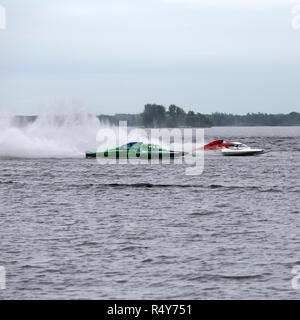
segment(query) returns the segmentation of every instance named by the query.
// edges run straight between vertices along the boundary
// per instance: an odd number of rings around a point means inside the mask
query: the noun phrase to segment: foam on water
[[[0,157],[37,158],[44,158],[55,157],[59,158],[70,157],[82,157],[87,149],[92,148],[97,146],[96,137],[98,130],[108,125],[101,124],[96,116],[89,114],[85,109],[79,109],[75,110],[70,110],[62,112],[57,110],[45,112],[38,117],[37,120],[24,126],[20,126],[14,123],[12,115],[0,119]]]

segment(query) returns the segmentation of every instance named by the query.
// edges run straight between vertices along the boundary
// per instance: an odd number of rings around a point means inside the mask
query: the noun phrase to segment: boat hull
[[[122,158],[124,159],[129,158],[154,159],[166,159],[170,158],[170,159],[184,156],[188,154],[189,153],[183,152],[172,151],[168,152],[130,152],[132,151],[126,152],[127,151],[123,152],[104,152],[90,153],[86,153],[86,158],[90,159],[95,158],[103,158],[118,159]]]
[[[222,152],[223,155],[226,156],[252,156],[264,153],[264,150],[262,149],[253,149],[239,150],[223,149]]]

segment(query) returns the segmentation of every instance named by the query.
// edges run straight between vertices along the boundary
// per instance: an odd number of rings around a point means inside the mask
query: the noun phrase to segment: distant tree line
[[[161,105],[153,104],[148,104],[144,106],[144,110],[141,116],[144,127],[168,127],[172,128],[181,127],[210,127],[214,124],[209,118],[202,114],[191,111],[187,113],[181,108],[175,105],[170,105],[168,109]]]
[[[170,105],[168,109],[162,105],[154,104],[145,104],[144,111],[140,114],[117,114],[113,116],[103,115],[99,115],[98,117],[101,122],[107,122],[113,125],[117,125],[121,121],[127,121],[128,126],[133,126],[151,128],[158,128],[167,127],[171,128],[184,127],[210,127],[214,124],[208,117],[200,113],[196,113],[192,111],[186,112],[181,108],[175,105]]]
[[[107,123],[113,125],[118,125],[119,121],[127,121],[128,126],[135,127],[143,127],[152,128],[167,127],[171,128],[182,127],[194,127],[192,128],[203,127],[201,128],[216,126],[300,126],[300,113],[294,112],[286,114],[249,113],[245,115],[238,115],[223,113],[202,114],[191,111],[186,112],[181,108],[175,105],[171,105],[167,108],[162,105],[152,104],[146,104],[143,112],[139,114],[126,114],[104,115],[99,115],[98,118],[101,122]],[[20,127],[25,126],[33,122],[37,119],[37,116],[15,116],[12,120],[12,124]]]
[[[209,115],[205,115],[213,122],[214,126],[300,126],[300,113],[292,112],[288,114],[277,114],[255,113],[249,113],[245,115],[236,115],[224,113],[213,113]]]
[[[172,128],[181,127],[203,127],[201,128],[216,126],[300,126],[300,113],[294,112],[287,114],[249,113],[245,115],[237,115],[225,113],[217,113],[208,114],[196,113],[192,111],[185,112],[182,108],[175,105],[170,105],[168,109],[162,105],[154,104],[145,104],[144,111],[140,114],[117,114],[114,116],[100,116],[99,119],[102,120],[108,117],[111,123],[116,124],[120,121],[127,121],[128,126],[134,126],[151,128],[160,127],[168,127]]]

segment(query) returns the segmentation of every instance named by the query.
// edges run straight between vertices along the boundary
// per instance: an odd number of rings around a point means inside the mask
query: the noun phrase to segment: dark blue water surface
[[[218,152],[206,153],[204,173],[200,176],[185,176],[184,166],[178,165],[121,165],[99,166],[95,160],[77,159],[0,159],[0,264],[6,268],[7,275],[6,290],[0,291],[0,298],[5,299],[224,299],[299,299],[300,291],[292,288],[292,268],[300,262],[300,128],[213,128],[206,131],[206,139],[223,138],[265,148],[268,153],[254,157],[224,157]]]

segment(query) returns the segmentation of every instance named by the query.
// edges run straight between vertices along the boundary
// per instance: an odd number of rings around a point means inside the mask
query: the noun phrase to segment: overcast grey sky
[[[6,8],[7,30],[0,30],[0,107],[9,108],[16,113],[31,114],[56,101],[76,101],[96,113],[140,112],[145,103],[177,104],[185,108],[207,113],[218,111],[238,113],[257,112],[283,112],[300,111],[300,31],[292,28],[292,9],[300,0],[104,0],[0,0],[0,4]]]

